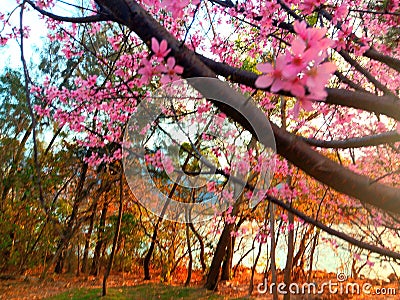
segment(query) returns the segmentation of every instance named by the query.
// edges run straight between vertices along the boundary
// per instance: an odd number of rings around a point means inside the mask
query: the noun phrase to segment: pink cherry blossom
[[[273,66],[269,63],[266,63],[257,65],[257,69],[264,73],[258,77],[255,83],[256,86],[260,88],[266,88],[270,86],[271,92],[276,92],[282,89],[284,84],[283,77],[283,72],[286,66],[286,61],[284,56],[278,56],[275,62],[275,66]]]
[[[303,96],[305,97],[298,97],[296,102],[293,108],[293,115],[296,119],[299,116],[300,108],[302,108],[306,111],[309,111],[313,109],[312,104],[313,97],[307,96]]]
[[[144,84],[148,84],[151,80],[156,71],[154,67],[152,66],[151,62],[146,59],[143,59],[142,62],[143,66],[138,70],[138,74],[142,75],[141,76],[140,83],[142,85]]]
[[[154,53],[154,55],[157,59],[161,60],[168,55],[171,50],[169,48],[168,50],[168,45],[166,40],[162,40],[160,44],[154,36],[151,40],[152,42],[151,48]]]
[[[327,62],[322,64],[317,64],[312,67],[308,70],[306,72],[306,81],[307,87],[311,90],[318,90],[323,89],[324,86],[329,79],[332,73],[336,70],[336,66],[332,63],[331,62]]]
[[[178,0],[180,1],[172,0],[162,0],[161,4],[167,11],[171,12],[173,18],[181,18],[184,16],[185,12],[185,8],[190,4],[190,0]],[[192,5],[197,5],[200,1],[201,0],[192,0]]]
[[[175,58],[173,57],[169,57],[166,62],[166,66],[160,66],[159,70],[163,73],[163,74],[160,81],[163,85],[164,84],[180,79],[179,78],[178,74],[182,74],[183,70],[183,67],[175,64]]]

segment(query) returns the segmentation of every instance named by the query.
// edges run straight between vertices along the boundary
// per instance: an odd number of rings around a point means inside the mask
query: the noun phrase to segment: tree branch
[[[396,100],[389,96],[379,96],[364,92],[332,88],[328,88],[327,91],[328,95],[325,101],[326,103],[331,104],[338,105],[360,109],[370,112],[382,114],[386,115],[400,121],[400,101]],[[217,74],[220,75],[237,83],[243,84],[250,87],[256,88],[255,83],[258,75],[252,72],[233,67],[224,63],[220,63],[198,54],[201,61]],[[289,92],[279,91],[278,94],[294,97]],[[268,88],[263,90],[268,91]]]
[[[369,250],[375,253],[379,254],[396,259],[400,259],[400,253],[395,252],[388,249],[383,248],[368,244],[350,236],[342,232],[336,230],[318,221],[313,218],[308,216],[292,207],[291,205],[284,202],[272,196],[268,195],[265,198],[269,201],[278,205],[279,206],[292,213],[306,222],[310,224],[314,225],[319,228],[326,232],[352,244],[363,249]]]
[[[375,146],[383,144],[388,144],[398,142],[400,141],[400,134],[397,133],[397,131],[391,131],[389,132],[361,137],[351,138],[343,140],[334,140],[328,141],[309,138],[302,138],[306,143],[312,146],[323,148],[343,149],[364,147]]]
[[[77,23],[89,23],[103,21],[114,21],[113,17],[105,13],[103,13],[91,16],[81,17],[66,17],[57,15],[44,10],[35,5],[31,0],[26,0],[26,1],[30,6],[41,14],[55,20],[64,22]]]

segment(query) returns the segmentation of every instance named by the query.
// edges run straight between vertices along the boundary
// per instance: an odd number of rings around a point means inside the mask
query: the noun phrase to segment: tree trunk
[[[58,244],[57,250],[53,257],[44,269],[40,277],[42,281],[45,278],[48,271],[51,266],[56,262],[55,272],[59,274],[62,272],[63,264],[64,257],[62,256],[63,250],[67,247],[70,240],[74,234],[77,229],[78,225],[74,226],[76,218],[78,213],[79,205],[83,198],[83,192],[84,184],[86,180],[86,176],[88,168],[88,164],[83,162],[81,173],[75,193],[75,197],[71,214],[67,224],[67,228],[63,232],[62,238]]]
[[[310,256],[309,260],[310,260],[309,264],[309,268],[307,282],[311,282],[311,281],[313,278],[312,274],[313,270],[313,262],[315,250],[318,242],[319,237],[320,229],[317,229],[313,239],[313,243],[311,249]]]
[[[144,266],[144,280],[149,280],[151,279],[150,272],[150,261],[154,250],[157,237],[158,233],[159,225],[162,221],[165,214],[167,208],[178,185],[177,182],[179,182],[181,177],[182,176],[178,176],[178,178],[171,189],[170,194],[169,192],[168,198],[164,205],[163,209],[160,215],[154,228],[152,237],[150,247],[144,259],[143,268]],[[187,164],[188,160],[188,158],[183,166],[183,169]]]
[[[258,252],[256,258],[252,267],[250,282],[249,287],[249,295],[250,297],[252,293],[254,288],[254,277],[257,265],[261,254],[262,248],[263,243],[260,243],[259,246]]]
[[[188,266],[187,271],[187,276],[185,284],[185,286],[188,286],[190,284],[192,273],[193,258],[192,253],[190,238],[189,226],[190,225],[186,224],[186,235],[187,243],[189,258]]]
[[[219,240],[218,244],[215,252],[213,258],[207,278],[206,285],[205,283],[205,288],[209,290],[214,290],[217,288],[220,271],[221,264],[225,256],[226,252],[226,248],[228,244],[231,237],[231,232],[234,228],[234,224],[227,224],[224,228]]]
[[[293,264],[294,248],[294,229],[290,228],[288,229],[292,229],[288,231],[288,248],[287,259],[284,274],[284,281],[286,288],[286,292],[287,292],[284,296],[284,300],[289,300],[290,298],[290,291],[288,290],[291,283],[291,277]],[[288,226],[293,226],[294,222],[294,216],[292,213],[288,213]]]
[[[205,273],[206,269],[205,257],[204,242],[201,236],[196,230],[193,224],[194,223],[189,223],[189,226],[192,231],[195,235],[198,241],[199,241],[200,247],[200,261],[202,269],[203,274]]]
[[[93,208],[89,223],[88,234],[87,232],[85,243],[83,256],[82,261],[81,272],[85,274],[87,273],[88,257],[89,252],[90,244],[91,237],[94,225],[94,221],[97,209],[97,201],[95,200],[96,201],[94,205],[93,204]]]
[[[270,253],[271,261],[271,283],[274,284],[273,289],[272,287],[273,294],[273,298],[274,300],[278,300],[277,286],[277,276],[276,272],[275,255],[276,244],[275,235],[275,206],[274,204],[270,202],[270,225],[271,245],[271,249]]]
[[[118,217],[114,236],[112,248],[109,260],[103,279],[103,283],[102,296],[106,296],[107,292],[107,280],[111,271],[113,262],[119,237],[121,224],[122,220],[123,204],[123,181],[122,168],[121,170],[120,187],[119,204]]]
[[[62,274],[63,269],[64,265],[64,260],[65,254],[64,256],[64,251],[62,251],[62,252],[58,257],[56,265],[54,271],[57,274]],[[60,247],[62,247],[61,243],[59,246]]]
[[[96,276],[99,274],[100,264],[101,249],[102,249],[104,241],[104,236],[103,238],[105,226],[108,207],[108,201],[105,201],[103,205],[99,223],[99,227],[97,237],[97,242],[95,248],[90,274]]]
[[[233,252],[235,243],[235,238],[231,236],[229,239],[226,249],[226,252],[225,259],[224,259],[222,267],[221,280],[231,280]]]

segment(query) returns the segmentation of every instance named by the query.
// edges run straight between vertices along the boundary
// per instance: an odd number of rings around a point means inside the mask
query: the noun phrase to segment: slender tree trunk
[[[123,179],[122,170],[121,168],[120,188],[119,203],[118,216],[113,242],[112,248],[107,268],[106,269],[103,279],[103,281],[102,296],[106,296],[107,292],[107,280],[111,271],[114,258],[118,241],[119,237],[121,224],[122,220],[123,206]]]
[[[148,251],[145,256],[143,264],[144,272],[144,280],[149,280],[151,279],[150,272],[150,263],[153,252],[154,252],[155,244],[157,238],[159,222],[160,218],[159,218],[154,228],[150,246]]]
[[[56,265],[54,271],[57,274],[62,274],[64,265],[65,254],[63,250],[62,252],[58,257]],[[59,246],[61,249],[62,245],[62,244],[60,244]]]
[[[273,284],[273,289],[272,287],[273,294],[273,298],[274,300],[278,300],[277,286],[277,281],[276,264],[275,260],[276,260],[275,250],[276,250],[275,229],[275,206],[274,204],[270,202],[270,225],[271,245],[270,257],[271,259],[270,265],[271,273],[271,284]]]
[[[318,242],[320,230],[318,229],[317,228],[316,233],[314,236],[312,247],[311,246],[310,261],[309,268],[307,282],[311,282],[312,278],[313,264],[314,255],[316,247]]]
[[[77,265],[76,276],[80,276],[81,259],[81,253],[80,244],[78,241],[77,246]]]
[[[230,224],[226,224],[223,230],[216,248],[206,281],[205,288],[209,290],[216,290],[218,283],[221,265],[225,256],[227,247],[229,242],[230,242],[232,230],[235,228],[235,223]],[[241,206],[243,198],[242,194],[236,201],[233,206],[231,214],[233,216],[237,216]]]
[[[168,198],[163,208],[155,226],[154,229],[151,241],[150,247],[144,259],[143,268],[144,266],[144,280],[150,280],[151,276],[150,275],[150,263],[152,255],[154,251],[156,241],[157,237],[159,224],[161,223],[164,217],[167,208],[174,194],[182,175],[179,175],[169,193]],[[182,169],[185,170],[188,164],[191,157],[191,155],[188,155],[185,160],[185,161],[182,166]],[[196,147],[201,140],[197,139],[195,143]],[[205,127],[208,128],[209,124]]]
[[[261,254],[262,248],[263,243],[260,243],[259,246],[258,252],[256,258],[252,267],[251,278],[250,277],[249,291],[249,295],[250,297],[252,293],[254,288],[254,276],[256,269],[257,264]]]
[[[196,230],[193,224],[194,223],[189,223],[189,226],[192,231],[195,235],[200,245],[200,261],[202,269],[203,275],[206,271],[205,254],[204,246],[204,242],[201,236]]]
[[[148,251],[144,259],[143,268],[144,266],[144,280],[149,280],[151,279],[150,272],[150,263],[152,255],[154,251],[158,233],[159,226],[163,219],[168,206],[171,200],[181,178],[181,175],[179,175],[176,181],[170,191],[167,199],[164,205],[160,215],[154,228],[150,246]],[[189,161],[190,156],[188,155],[182,167],[184,170],[187,165]]]
[[[81,173],[76,190],[74,202],[72,210],[70,217],[68,221],[67,228],[64,230],[63,235],[59,243],[58,242],[58,247],[56,252],[53,257],[44,269],[40,277],[42,281],[46,276],[49,269],[53,264],[57,262],[55,269],[56,274],[62,272],[64,256],[61,256],[64,250],[67,246],[70,240],[74,234],[76,230],[78,225],[74,226],[75,221],[78,213],[79,205],[83,197],[83,192],[84,184],[86,180],[86,176],[88,168],[88,164],[83,162]]]
[[[192,269],[193,259],[191,246],[190,237],[189,225],[187,223],[186,225],[186,235],[188,251],[189,256],[189,260],[187,270],[187,276],[185,284],[185,286],[188,286],[190,284],[192,273]]]
[[[104,201],[101,214],[99,223],[99,227],[97,237],[97,242],[95,248],[90,274],[96,276],[99,274],[100,264],[101,249],[102,249],[104,241],[104,234],[106,219],[108,207],[108,201]]]
[[[305,278],[304,259],[305,251],[307,247],[307,243],[310,236],[314,230],[314,226],[310,226],[303,235],[302,239],[300,241],[299,249],[293,259],[293,271],[299,266],[298,272],[293,273],[292,280],[296,281],[297,280],[302,277],[300,277],[300,273],[301,271],[304,275]]]
[[[286,293],[284,296],[284,300],[290,300],[290,291],[288,290],[291,282],[291,276],[293,263],[294,249],[294,228],[292,228],[294,225],[294,215],[288,211],[288,250],[286,264],[284,274],[284,281],[286,288]],[[281,99],[281,110],[282,128],[286,130],[287,125],[286,120],[286,102],[284,97],[280,97]],[[286,179],[287,185],[291,188],[292,181],[292,177],[289,175]],[[290,164],[288,164],[288,168],[291,168]]]
[[[288,229],[292,229],[288,231],[288,248],[287,259],[284,274],[284,282],[287,289],[286,292],[287,292],[284,296],[284,300],[289,300],[290,298],[290,291],[288,290],[291,283],[291,277],[293,264],[294,248],[294,229],[290,228]],[[294,216],[292,213],[288,213],[288,223],[290,227],[293,226],[294,222]]]
[[[97,209],[97,201],[95,200],[96,201],[93,207],[92,213],[90,218],[88,231],[86,237],[82,262],[81,272],[85,274],[87,273],[88,259],[89,250],[90,246],[90,242],[92,233],[93,230],[95,217]]]

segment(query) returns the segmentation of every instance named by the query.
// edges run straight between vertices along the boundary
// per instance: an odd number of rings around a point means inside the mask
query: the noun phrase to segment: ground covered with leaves
[[[262,280],[262,274],[256,274],[254,281],[254,289],[252,295],[248,293],[249,284],[248,277],[250,270],[244,269],[233,280],[221,282],[216,292],[208,291],[203,288],[204,281],[199,271],[193,274],[193,283],[188,287],[183,287],[185,270],[180,271],[181,276],[175,276],[170,283],[161,283],[157,274],[151,281],[144,281],[141,272],[113,274],[109,277],[107,295],[104,299],[197,299],[273,299],[270,294],[260,295],[257,291],[257,286]],[[77,276],[73,274],[53,275],[44,280],[40,281],[36,273],[25,276],[0,276],[0,299],[94,299],[101,298],[102,277],[84,276]],[[306,299],[330,300],[349,299],[357,300],[364,299],[387,299],[391,300],[400,299],[399,285],[376,280],[347,280],[361,284],[367,282],[376,287],[387,288],[392,287],[396,288],[396,295],[368,295],[330,294],[326,293],[322,295],[292,295],[291,299],[297,300]],[[330,279],[334,280],[334,274],[316,271],[314,281],[320,284]]]

